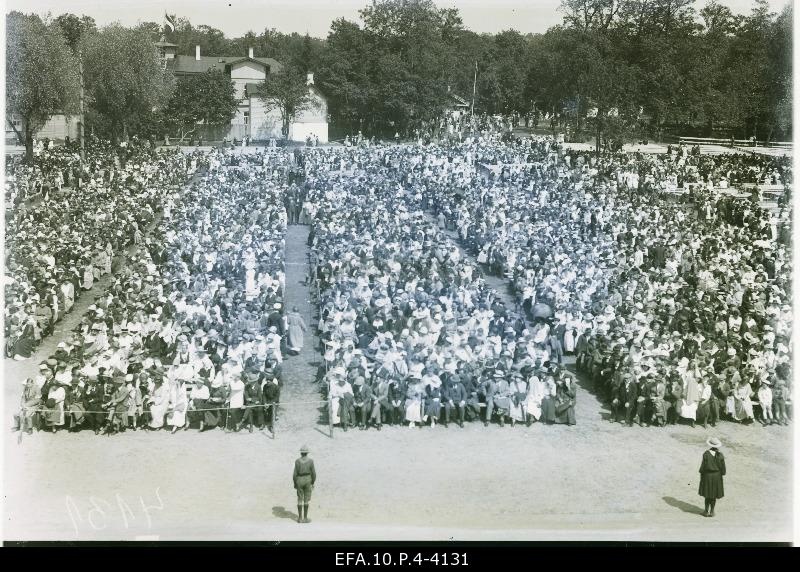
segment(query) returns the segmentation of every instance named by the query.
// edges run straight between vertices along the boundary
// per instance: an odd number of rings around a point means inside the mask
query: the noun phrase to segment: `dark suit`
[[[625,418],[628,425],[632,425],[633,412],[636,410],[639,393],[637,384],[633,380],[629,380],[620,386],[620,402],[625,409],[626,414]]]
[[[459,416],[459,423],[462,424],[465,418],[466,404],[468,396],[464,385],[459,382],[447,385],[444,389],[443,395],[445,410],[445,424],[449,423],[451,419],[451,413],[454,408],[457,411]]]
[[[354,404],[358,411],[359,415],[359,425],[362,427],[366,427],[368,420],[372,417],[373,395],[371,387],[366,383],[357,387],[354,397]]]

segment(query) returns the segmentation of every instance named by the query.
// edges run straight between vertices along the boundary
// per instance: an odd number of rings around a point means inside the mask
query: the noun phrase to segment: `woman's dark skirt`
[[[723,477],[721,475],[719,471],[713,472],[701,473],[698,495],[708,499],[718,499],[724,497]]]

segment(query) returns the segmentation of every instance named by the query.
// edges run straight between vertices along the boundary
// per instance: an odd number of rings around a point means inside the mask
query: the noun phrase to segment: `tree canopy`
[[[152,114],[169,102],[169,79],[160,71],[152,44],[163,36],[177,45],[178,54],[193,54],[197,44],[205,56],[246,55],[251,47],[256,57],[272,57],[294,72],[274,75],[274,90],[287,94],[304,92],[304,73],[315,72],[317,85],[326,96],[334,129],[391,135],[438,121],[449,104],[451,92],[471,101],[475,81],[475,113],[555,116],[587,134],[605,133],[706,135],[790,139],[792,132],[792,3],[779,14],[771,13],[765,0],[754,0],[749,14],[737,14],[716,0],[561,0],[562,23],[541,34],[522,34],[513,29],[494,34],[479,34],[464,28],[458,9],[440,7],[431,0],[375,0],[365,4],[357,21],[335,19],[325,39],[267,29],[228,39],[219,29],[174,15],[175,31],[156,22],[145,22],[133,29],[116,25],[97,30],[93,19],[66,14],[47,24],[35,17],[9,16],[18,31],[9,33],[7,53],[19,52],[15,46],[35,25],[45,35],[20,47],[47,61],[42,77],[37,76],[38,65],[30,65],[31,75],[20,74],[20,62],[8,77],[35,85],[46,81],[50,87],[72,82],[75,63],[68,51],[84,45],[91,115],[113,132],[152,124]],[[72,88],[44,90],[37,106],[43,116],[68,106]],[[67,71],[50,78],[48,69]],[[31,95],[39,88],[18,88]]]
[[[52,22],[43,21],[37,16],[11,12],[6,17],[6,120],[26,149],[26,160],[32,160],[33,134],[43,126],[52,115],[60,113],[68,115],[76,111],[79,84],[75,59],[58,25]],[[21,122],[18,128],[14,122],[17,117]]]
[[[227,125],[235,115],[238,104],[234,86],[229,77],[220,70],[212,69],[204,73],[178,77],[173,93],[162,114],[164,124],[169,128],[173,129],[180,142],[197,130],[199,123],[212,128]]]
[[[128,135],[128,127],[142,117],[149,117],[166,104],[174,83],[170,74],[161,68],[155,48],[146,29],[141,27],[133,29],[114,24],[101,29],[98,33],[89,35],[84,39],[85,71],[86,83],[92,108],[106,120],[111,136]]]
[[[281,113],[282,125],[282,135],[288,138],[290,125],[299,113],[310,108],[313,102],[303,70],[295,66],[285,66],[281,72],[268,75],[259,87],[258,96],[264,103],[267,109],[277,109]]]

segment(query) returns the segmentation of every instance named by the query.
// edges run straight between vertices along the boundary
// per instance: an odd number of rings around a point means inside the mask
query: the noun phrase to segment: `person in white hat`
[[[704,452],[700,468],[700,481],[697,493],[705,499],[705,508],[703,514],[704,517],[715,517],[714,511],[717,499],[724,498],[724,487],[723,478],[726,474],[725,460],[724,455],[720,452],[721,444],[719,439],[715,437],[710,437],[706,443],[709,448]]]

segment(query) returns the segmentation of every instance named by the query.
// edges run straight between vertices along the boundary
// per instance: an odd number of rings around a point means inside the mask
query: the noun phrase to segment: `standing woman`
[[[288,331],[288,335],[286,343],[289,353],[296,355],[301,351],[304,341],[304,335],[307,331],[307,327],[302,317],[299,313],[297,306],[294,306],[287,317]]]
[[[701,476],[698,493],[705,498],[705,509],[703,515],[705,517],[713,517],[716,500],[724,496],[723,478],[726,473],[725,460],[723,455],[720,451],[721,443],[719,439],[712,437],[707,440],[708,449],[704,452],[700,469],[699,470]]]

